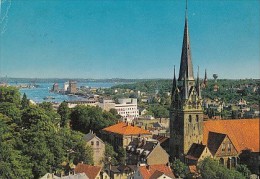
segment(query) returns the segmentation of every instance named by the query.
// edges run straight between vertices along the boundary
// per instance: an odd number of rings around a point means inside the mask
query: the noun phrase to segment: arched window
[[[190,124],[192,121],[192,117],[193,116],[189,115],[189,120]]]
[[[196,122],[200,121],[199,120],[199,115],[196,115]]]
[[[96,141],[96,145],[99,146],[99,141]]]

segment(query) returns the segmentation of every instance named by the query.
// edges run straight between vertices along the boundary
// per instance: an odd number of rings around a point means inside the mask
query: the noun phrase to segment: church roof
[[[136,126],[132,126],[132,125],[128,123],[121,122],[116,124],[103,129],[103,131],[105,131],[119,134],[126,135],[132,135],[147,134],[151,134],[150,132],[146,130]]]
[[[215,154],[219,148],[223,141],[227,135],[226,134],[211,132],[209,132],[208,137],[207,145],[212,154],[215,155]]]
[[[250,149],[254,152],[259,152],[259,128],[260,124],[259,119],[235,119],[231,120],[214,120],[204,121],[203,140],[203,144],[206,146],[210,136],[210,132],[220,133],[225,134],[227,134],[230,139],[235,147],[238,151],[239,152],[246,149]]]

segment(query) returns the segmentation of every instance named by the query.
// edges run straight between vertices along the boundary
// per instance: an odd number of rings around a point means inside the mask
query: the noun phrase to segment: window
[[[222,151],[225,151],[225,144],[222,144]]]
[[[99,141],[96,141],[96,145],[99,146]]]
[[[199,120],[199,115],[196,115],[196,122],[200,121]]]
[[[189,115],[189,120],[190,124],[192,121],[192,117],[193,116]]]
[[[94,145],[94,141],[91,141],[91,145]]]
[[[231,152],[231,144],[228,143],[228,147],[227,145],[228,149],[228,152]]]

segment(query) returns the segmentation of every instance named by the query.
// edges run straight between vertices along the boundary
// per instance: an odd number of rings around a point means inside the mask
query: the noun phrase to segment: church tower
[[[173,158],[180,158],[182,161],[193,143],[201,143],[203,135],[203,117],[202,102],[200,86],[199,77],[199,71],[195,82],[194,78],[192,61],[189,34],[188,26],[187,9],[187,1],[186,6],[185,21],[183,42],[182,47],[181,60],[178,80],[176,79],[174,66],[174,74],[172,90],[172,94],[170,112],[170,156]]]

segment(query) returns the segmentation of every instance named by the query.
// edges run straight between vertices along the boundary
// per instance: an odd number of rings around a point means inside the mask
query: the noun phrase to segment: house
[[[189,165],[190,166],[198,165],[196,164],[201,161],[205,158],[207,157],[211,157],[212,159],[212,155],[210,151],[207,147],[206,145],[199,144],[193,143],[188,152],[186,156],[185,157],[185,163]]]
[[[75,167],[74,171],[76,174],[79,173],[85,173],[88,178],[91,179],[110,179],[110,178],[107,173],[101,170],[102,168],[99,166],[93,166],[81,163],[80,163]]]
[[[133,125],[129,123],[121,122],[116,124],[103,129],[102,128],[101,134],[102,132],[102,138],[106,139],[106,141],[108,141],[115,147],[122,146],[120,147],[126,148],[131,141],[135,138],[141,137],[142,138],[147,139],[152,138],[152,134],[148,131],[139,127]]]
[[[132,178],[133,179],[175,179],[175,177],[170,167],[170,166],[163,164],[159,164],[161,165],[142,165],[137,168],[137,172],[136,172],[131,176],[128,177],[128,179]]]
[[[127,164],[135,165],[140,164],[154,165],[159,164],[165,164],[169,163],[169,156],[167,152],[161,147],[159,141],[152,139],[147,139],[149,140],[138,138],[130,142],[126,149],[127,153]]]
[[[118,166],[111,166],[110,171],[110,178],[113,179],[127,179],[128,176],[132,175],[136,172],[137,168],[137,165],[120,165]]]
[[[46,174],[42,177],[39,179],[89,179],[85,173],[72,174],[65,176],[60,176],[60,177],[55,175],[51,173],[48,173]]]
[[[153,137],[152,138],[158,141],[159,141],[160,144],[163,149],[167,152],[169,152],[169,137],[164,136],[160,135],[153,135]]]
[[[94,131],[91,131],[83,137],[84,141],[85,139],[86,145],[90,146],[93,150],[93,155],[94,165],[100,165],[100,166],[102,165],[102,161],[104,157],[105,149],[105,144],[100,138],[96,136],[97,135],[92,132]]]

